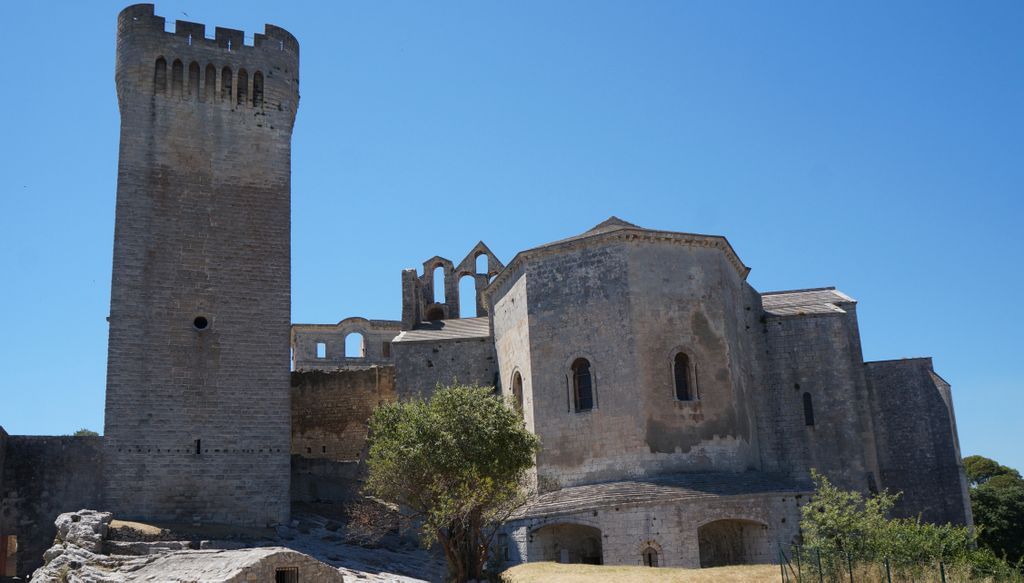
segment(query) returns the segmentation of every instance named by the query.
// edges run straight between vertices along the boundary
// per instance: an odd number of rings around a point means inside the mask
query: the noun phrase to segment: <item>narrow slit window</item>
[[[673,367],[675,394],[675,398],[680,401],[689,401],[694,399],[694,393],[691,380],[691,368],[689,356],[682,352],[678,352],[674,358]]]
[[[201,441],[200,439],[196,439],[194,443],[195,447],[195,455],[200,455],[201,453]]]
[[[318,359],[322,359],[326,358],[326,342],[316,342],[316,356]]]
[[[803,405],[805,424],[807,426],[814,426],[815,424],[813,406],[811,394],[806,391],[803,395]]]
[[[260,71],[256,71],[253,76],[253,107],[262,107],[263,103],[263,94],[264,92],[263,87],[264,81],[262,73]]]
[[[184,66],[180,60],[176,59],[172,65],[172,89],[171,94],[175,97],[182,97],[183,89]]]
[[[382,342],[382,358],[391,358],[391,342]]]
[[[162,56],[156,60],[154,76],[154,94],[166,94],[167,74],[167,65],[166,61]]]
[[[237,105],[246,105],[248,94],[248,75],[246,69],[241,69],[238,71],[237,90],[236,88],[237,96]]]
[[[233,96],[233,87],[232,89],[233,77],[231,67],[223,67],[221,75],[221,101],[230,104]]]
[[[522,378],[519,372],[516,372],[513,377],[512,382],[512,394],[521,414],[523,412],[524,404],[523,385]]]
[[[188,92],[190,100],[199,101],[200,97],[200,68],[197,62],[194,61],[189,64],[189,79]]]
[[[593,392],[591,366],[588,360],[580,358],[573,362],[572,368],[574,407],[576,412],[590,411],[593,407]]]
[[[212,104],[216,98],[216,67],[212,64],[208,64],[205,71],[205,81],[204,85],[205,101]]]

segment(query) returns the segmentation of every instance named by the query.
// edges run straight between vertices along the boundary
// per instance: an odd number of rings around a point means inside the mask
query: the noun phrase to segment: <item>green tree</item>
[[[96,432],[86,428],[81,428],[73,433],[73,436],[79,437],[82,436],[96,436],[100,435]]]
[[[970,497],[975,524],[979,527],[978,541],[981,545],[990,549],[998,556],[1004,556],[1011,562],[1018,562],[1024,559],[1024,481],[1017,470],[1001,465],[995,461],[981,456],[969,456],[963,460],[970,485]]]
[[[498,527],[525,499],[524,481],[539,446],[538,438],[528,431],[514,406],[493,395],[492,388],[454,386],[438,389],[428,401],[416,400],[384,405],[376,409],[370,420],[370,443],[366,489],[372,495],[399,506],[405,516],[419,522],[422,541],[428,547],[437,542],[443,546],[452,579],[460,583],[473,579],[483,579],[490,545]]]

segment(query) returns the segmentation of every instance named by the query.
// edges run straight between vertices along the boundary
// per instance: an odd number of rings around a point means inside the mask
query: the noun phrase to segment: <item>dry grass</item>
[[[555,581],[559,583],[645,583],[649,582],[664,583],[778,583],[780,579],[779,567],[775,565],[751,565],[696,569],[670,568],[654,568],[634,566],[601,566],[577,564],[561,564],[550,562],[536,562],[518,565],[504,572],[503,579],[508,583],[545,583]]]
[[[110,526],[112,528],[125,528],[137,531],[144,534],[159,535],[162,530],[158,527],[153,525],[136,522],[117,520],[116,519],[111,521]]]

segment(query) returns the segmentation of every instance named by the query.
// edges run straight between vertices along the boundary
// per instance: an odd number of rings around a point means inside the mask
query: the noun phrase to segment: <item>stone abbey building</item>
[[[387,321],[350,317],[335,324],[290,324],[290,140],[298,103],[298,42],[288,31],[269,25],[249,46],[237,31],[178,21],[172,33],[150,5],[129,6],[118,17],[116,77],[121,123],[104,437],[0,436],[0,576],[31,573],[52,539],[56,513],[87,507],[106,509],[123,518],[261,526],[286,523],[292,502],[347,500],[361,485],[368,417],[379,403],[427,395],[438,385],[459,382],[493,386],[521,408],[526,426],[543,441],[531,479],[537,493],[499,535],[500,558],[508,563],[537,560],[689,567],[772,561],[774,545],[798,538],[799,507],[808,498],[812,468],[846,489],[903,491],[897,512],[935,522],[972,523],[949,387],[926,358],[863,362],[855,300],[833,288],[759,292],[746,282],[749,269],[724,237],[642,228],[614,217],[581,234],[518,253],[506,266],[481,241],[458,263],[438,256],[402,273],[401,320]],[[474,297],[459,301],[462,279],[470,277]]]

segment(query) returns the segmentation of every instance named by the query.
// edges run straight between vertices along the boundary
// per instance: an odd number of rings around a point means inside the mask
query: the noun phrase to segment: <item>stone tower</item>
[[[201,24],[178,21],[172,34],[149,3],[124,8],[118,18],[116,82],[121,118],[105,420],[106,504],[122,517],[260,525],[283,522],[289,518],[290,417],[289,354],[290,297],[290,141],[298,100],[298,42],[288,31],[269,25],[247,45],[243,32],[218,27],[210,40]]]

